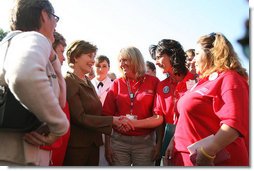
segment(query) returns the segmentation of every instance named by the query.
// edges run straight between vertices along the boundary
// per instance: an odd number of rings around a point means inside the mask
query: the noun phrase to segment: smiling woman
[[[71,2],[72,8],[69,8],[70,3],[67,1],[51,0],[56,7],[57,14],[62,18],[58,25],[57,29],[67,37],[67,42],[84,37],[97,45],[99,49],[97,54],[104,54],[111,57],[110,59],[112,63],[111,70],[119,75],[117,63],[117,54],[122,47],[130,46],[134,46],[140,49],[144,57],[145,61],[150,59],[148,48],[150,44],[164,38],[179,40],[183,46],[184,50],[190,49],[195,47],[195,41],[201,34],[217,31],[223,31],[231,41],[237,52],[240,56],[245,67],[248,68],[248,63],[245,59],[240,46],[235,40],[239,39],[244,33],[243,26],[245,19],[249,17],[249,7],[245,0],[237,0],[232,3],[226,1],[216,0],[205,2],[198,0],[189,1],[187,0],[176,1],[168,0],[127,1],[109,0],[106,2],[99,0],[74,0]],[[158,67],[157,76],[161,79],[166,78]],[[187,32],[179,31],[179,28],[185,28]],[[73,18],[82,18],[83,23]],[[202,27],[197,23],[202,20]],[[131,11],[122,9],[132,9]]]
[[[85,74],[86,74],[90,73],[95,62],[94,58],[95,58],[97,47],[87,42],[80,40],[82,41],[76,41],[72,43],[69,47],[67,51],[67,55],[68,63],[71,68],[73,68],[73,73],[79,77],[81,79],[85,79]]]
[[[90,43],[83,40],[77,40],[70,44],[70,45],[67,49],[67,57],[68,63],[72,70],[67,72],[65,79],[67,87],[67,100],[69,105],[70,113],[70,122],[71,128],[69,144],[67,148],[64,165],[73,166],[97,166],[99,161],[99,146],[103,144],[102,139],[102,133],[109,135],[111,134],[112,126],[121,127],[122,125],[117,117],[107,116],[101,116],[102,109],[102,105],[93,85],[89,79],[85,74],[90,72],[95,62],[94,58],[97,50],[96,46]],[[127,130],[131,129],[130,123],[129,125],[127,120],[124,124],[124,126]]]
[[[148,119],[141,123],[148,122],[150,123],[158,120],[159,122],[156,126],[162,123],[162,117],[158,116],[158,118],[154,117],[154,120],[149,117],[153,117],[153,111],[151,110],[153,106],[154,98],[158,82],[159,82],[158,78],[145,74],[145,64],[144,59],[139,49],[135,47],[127,47],[121,49],[118,56],[119,67],[122,72],[122,74],[120,78],[115,79],[107,94],[103,107],[103,115],[110,116],[119,116],[130,119],[136,129],[128,132],[124,132],[114,129],[112,136],[106,136],[105,143],[105,150],[106,158],[110,165],[121,166],[154,166],[154,159],[158,151],[159,146],[154,150],[153,144],[160,142],[161,139],[157,137],[157,141],[155,141],[154,133],[152,127],[141,129],[135,121],[146,119]]]
[[[61,18],[56,29],[66,37],[67,44],[82,37],[96,44],[99,49],[97,54],[104,54],[111,57],[110,60],[112,63],[110,70],[119,75],[117,63],[117,54],[122,47],[131,46],[135,46],[139,48],[143,55],[145,60],[149,60],[150,56],[148,50],[150,44],[164,38],[179,40],[185,50],[195,47],[195,40],[202,34],[216,31],[225,33],[239,55],[245,68],[249,69],[249,64],[244,57],[241,46],[235,41],[244,35],[244,22],[249,16],[249,8],[248,3],[244,0],[237,0],[232,3],[220,0],[206,1],[194,0],[190,1],[186,0],[177,1],[167,0],[128,1],[110,0],[105,1],[99,0],[72,0],[71,3],[68,1],[50,0],[54,6],[57,15]],[[5,31],[9,31],[8,22],[9,10],[12,4],[11,0],[0,0],[0,27]],[[156,73],[159,79],[166,78],[159,68]],[[68,70],[66,62],[64,62],[63,70],[64,74]],[[179,28],[186,28],[186,33],[179,31]],[[197,23],[202,20],[202,27]],[[131,10],[122,10],[124,9],[133,9]],[[83,19],[81,23],[79,19]]]

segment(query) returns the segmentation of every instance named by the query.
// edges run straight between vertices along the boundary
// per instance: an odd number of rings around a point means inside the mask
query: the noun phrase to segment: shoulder
[[[67,72],[67,73],[64,78],[65,78],[66,83],[67,87],[70,87],[71,88],[76,85],[77,87],[78,83],[78,82],[74,75],[75,74],[73,74],[69,72]]]
[[[14,37],[13,40],[16,41],[18,40],[22,42],[29,42],[31,43],[36,42],[40,42],[40,45],[50,46],[51,48],[51,44],[50,42],[45,36],[38,32],[34,31],[30,31],[28,32],[23,32]]]
[[[114,81],[112,80],[111,79],[111,78],[107,76],[105,79],[105,80],[109,82],[109,81],[112,82]]]
[[[27,32],[23,32],[19,34],[18,34],[14,37],[13,38],[10,45],[10,51],[11,49],[17,53],[21,53],[21,55],[24,51],[26,52],[25,54],[29,53],[32,54],[37,54],[35,55],[31,55],[33,56],[37,58],[39,58],[36,56],[44,56],[48,59],[49,56],[52,48],[50,41],[43,35],[42,34],[35,31],[31,31]],[[27,50],[28,48],[29,50],[29,51]],[[20,48],[21,47],[23,48]]]
[[[125,79],[122,77],[118,78],[116,78],[113,82],[114,84],[123,83],[124,82],[125,84]]]
[[[111,89],[112,89],[116,90],[125,85],[126,85],[126,82],[124,78],[122,77],[118,78],[117,78],[112,82],[111,83]]]
[[[168,77],[158,83],[158,87],[163,87],[161,86],[165,87],[163,86],[168,85],[170,84],[170,77]]]
[[[240,75],[235,71],[230,70],[219,73],[215,72],[209,75],[209,76],[207,79],[206,87],[209,87],[209,89],[214,90],[219,90],[223,93],[229,90],[236,90],[243,91],[243,89],[248,89],[248,84],[246,80]]]
[[[219,78],[226,84],[238,85],[247,84],[247,82],[244,77],[239,74],[235,71],[230,70],[219,74]]]
[[[73,74],[69,72],[67,72],[67,73],[64,78],[65,78],[66,85],[67,91],[67,96],[71,96],[77,92],[78,92],[79,88],[79,82],[75,78],[74,74]]]
[[[151,82],[158,84],[156,83],[160,82],[158,78],[157,77],[146,74],[145,75],[145,79],[148,81],[153,81]]]
[[[192,73],[191,73],[189,70],[184,78],[184,80],[185,82],[189,80],[195,80],[196,75]]]
[[[109,77],[107,77],[106,76],[105,83],[110,84],[114,83],[112,82],[114,81],[109,78]]]

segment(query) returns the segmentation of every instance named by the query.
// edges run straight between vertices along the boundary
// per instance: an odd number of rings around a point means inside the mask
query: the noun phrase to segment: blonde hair
[[[119,55],[118,54],[118,59],[120,59],[122,57],[126,58],[130,60],[130,66],[133,73],[135,73],[136,78],[140,78],[140,77],[144,76],[145,72],[145,64],[144,59],[140,51],[140,50],[135,47],[129,47],[121,49]],[[125,76],[121,68],[119,68],[121,72],[123,77],[125,77]]]
[[[200,44],[205,53],[206,63],[203,69],[205,69],[200,75],[201,79],[202,78],[209,76],[211,73],[216,72],[222,72],[228,70],[234,70],[247,79],[248,79],[248,75],[245,68],[243,68],[239,60],[238,56],[234,50],[232,45],[223,34],[219,33],[211,33],[211,34],[200,37],[197,43]]]

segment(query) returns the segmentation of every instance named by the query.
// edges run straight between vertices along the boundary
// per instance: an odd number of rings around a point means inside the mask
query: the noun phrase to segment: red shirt
[[[169,77],[162,81],[158,84],[157,91],[155,99],[154,108],[154,113],[158,114],[159,115],[164,116],[165,122],[168,123],[172,124],[174,122],[173,119],[175,111],[175,104],[179,98],[180,97],[187,91],[186,82],[187,81],[196,79],[195,78],[195,76],[190,72],[188,72],[186,76],[185,76],[183,80],[177,83],[172,81],[171,77]]]
[[[134,80],[129,80],[131,90],[135,95],[133,107],[133,115],[137,115],[137,119],[142,119],[150,117],[153,115],[153,108],[154,98],[159,80],[158,78],[145,74],[145,76],[138,81]],[[103,115],[112,116],[126,116],[126,114],[130,114],[131,106],[131,100],[129,94],[127,83],[125,78],[117,78],[112,84],[110,89],[107,94],[103,107]],[[127,135],[136,136],[145,135],[149,134],[154,129],[136,129],[135,131],[131,131],[124,134]]]
[[[218,74],[211,74],[209,78],[205,78],[200,80],[196,87],[194,87],[178,100],[177,109],[179,111],[180,115],[175,132],[175,151],[188,153],[187,146],[212,134],[216,134],[222,124],[225,124],[233,128],[239,132],[241,136],[232,143],[226,147],[231,156],[230,160],[219,164],[224,165],[248,165],[249,124],[249,89],[247,81],[244,78],[234,71],[229,71]],[[189,157],[182,159],[185,160],[189,160]]]
[[[50,166],[62,166],[63,164],[64,159],[68,143],[70,135],[70,130],[69,128],[68,132],[56,140],[52,145],[48,146],[40,146],[41,149],[48,150],[52,150],[52,157],[50,162]],[[63,110],[66,115],[68,120],[70,120],[69,106],[67,102]]]

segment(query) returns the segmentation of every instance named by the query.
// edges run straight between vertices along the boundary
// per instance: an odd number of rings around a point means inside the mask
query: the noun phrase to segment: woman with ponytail
[[[185,95],[180,98],[177,105],[177,109],[180,114],[174,136],[174,144],[173,149],[167,148],[166,158],[171,159],[174,164],[180,166],[199,166],[201,165],[206,166],[210,165],[221,166],[249,166],[249,95],[248,76],[245,69],[241,65],[238,57],[231,44],[223,34],[219,33],[211,33],[211,34],[203,36],[198,40],[195,52],[196,71],[199,75],[199,82],[191,88]],[[208,141],[204,141],[207,136]],[[197,145],[193,146],[194,142]]]

